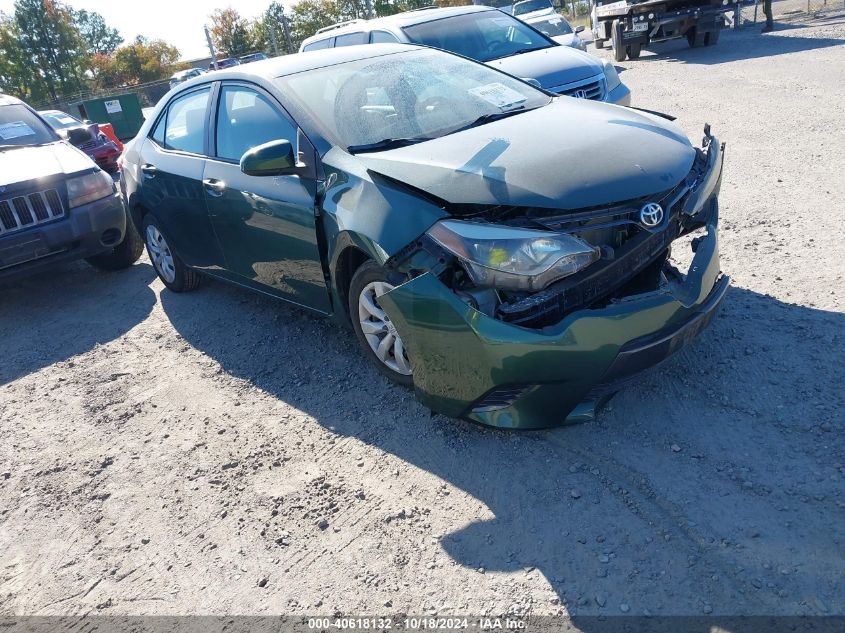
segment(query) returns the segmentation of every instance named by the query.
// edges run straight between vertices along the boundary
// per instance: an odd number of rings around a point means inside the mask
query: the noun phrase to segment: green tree
[[[225,56],[234,57],[254,51],[255,44],[252,38],[252,29],[249,21],[241,17],[237,10],[230,7],[225,9],[218,9],[210,16],[212,23],[211,34],[217,51]]]
[[[52,99],[57,99],[59,94],[82,90],[85,86],[85,78],[83,72],[86,65],[86,54],[85,45],[79,32],[73,22],[73,15],[68,7],[57,0],[16,0],[14,19],[17,28],[18,40],[25,63],[30,69],[36,69],[42,78]]]
[[[123,39],[117,30],[107,25],[103,17],[99,13],[80,10],[73,13],[74,22],[85,44],[88,55],[105,54],[112,53],[123,43]]]
[[[92,57],[91,64],[98,87],[104,89],[150,82],[164,79],[183,66],[178,63],[179,50],[161,40],[148,40],[139,35],[132,43],[118,48],[113,55],[99,54]]]
[[[296,49],[304,39],[313,35],[320,28],[334,24],[348,18],[344,15],[340,6],[332,0],[300,0],[292,9],[291,38]]]
[[[13,17],[0,12],[0,92],[12,94],[28,101],[41,101],[49,98],[42,76],[28,61],[20,45],[18,27]]]
[[[288,48],[285,30],[284,22],[289,19],[282,4],[274,0],[254,23],[253,28],[253,40],[257,49],[270,53],[283,54],[287,52],[295,52]],[[274,38],[278,51],[274,50],[273,46]]]

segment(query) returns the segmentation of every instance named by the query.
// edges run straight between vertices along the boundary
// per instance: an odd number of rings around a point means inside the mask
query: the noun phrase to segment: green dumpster
[[[127,140],[133,138],[141,127],[144,121],[140,103],[136,94],[122,94],[87,100],[72,104],[78,111],[81,118],[90,120],[96,123],[111,123],[118,138],[122,140]]]

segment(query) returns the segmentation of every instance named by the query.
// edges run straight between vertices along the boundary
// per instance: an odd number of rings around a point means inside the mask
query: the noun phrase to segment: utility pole
[[[294,53],[292,45],[287,16],[283,14],[282,19],[282,24],[285,38],[286,42],[287,52],[290,53]]]
[[[213,68],[217,71],[219,69],[218,64],[216,57],[216,53],[210,33],[207,25],[205,25],[204,30],[209,50],[211,55]]]
[[[274,55],[274,56],[278,56],[279,54],[276,33],[275,28],[270,27],[270,31],[271,43]]]

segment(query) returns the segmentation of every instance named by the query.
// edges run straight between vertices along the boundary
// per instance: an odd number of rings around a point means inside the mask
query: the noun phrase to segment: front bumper
[[[608,92],[606,99],[608,103],[625,106],[629,106],[631,102],[631,91],[624,83],[620,83],[619,86]]]
[[[126,230],[126,214],[120,194],[116,193],[99,200],[71,209],[64,218],[0,238],[0,281],[27,276],[58,264],[88,257],[104,252],[122,241]]]
[[[493,319],[465,304],[432,273],[423,274],[380,297],[380,303],[394,323],[413,360],[415,390],[420,403],[440,413],[498,427],[532,429],[591,419],[596,409],[627,380],[682,348],[710,322],[724,295],[730,280],[720,274],[717,223],[715,215],[697,246],[690,268],[683,280],[669,281],[656,291],[628,297],[602,308],[573,311],[558,324],[534,331]]]

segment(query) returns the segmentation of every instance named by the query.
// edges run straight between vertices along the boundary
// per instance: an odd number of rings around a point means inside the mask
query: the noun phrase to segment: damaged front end
[[[704,141],[687,176],[666,192],[623,203],[567,212],[543,208],[447,206],[451,218],[440,222],[385,263],[403,283],[379,299],[406,344],[412,363],[418,400],[436,411],[490,425],[513,428],[537,428],[592,418],[596,407],[634,376],[681,348],[709,323],[728,286],[728,278],[720,275],[717,231],[723,148],[706,127]],[[694,232],[702,234],[689,242],[694,256],[687,272],[682,272],[669,260],[673,242]]]

